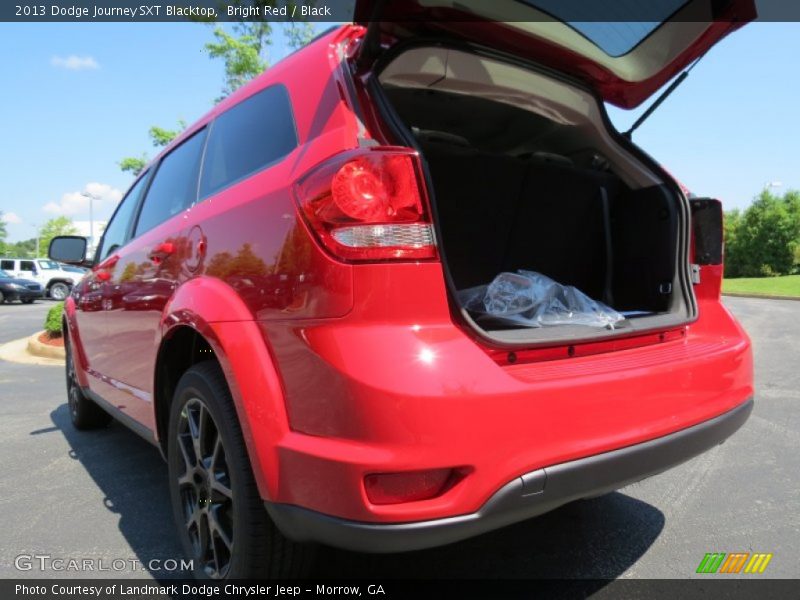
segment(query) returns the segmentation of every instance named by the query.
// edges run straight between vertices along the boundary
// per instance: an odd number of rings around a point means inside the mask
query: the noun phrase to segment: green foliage
[[[0,211],[0,245],[4,245],[5,241],[7,237],[7,228],[5,220],[3,218],[3,211]]]
[[[49,309],[45,319],[44,328],[47,333],[52,337],[60,337],[62,334],[62,317],[64,302],[60,302],[55,304]]]
[[[292,21],[286,24],[284,30],[288,45],[293,49],[297,50],[309,43],[315,37],[316,33],[314,27],[311,23],[305,22]]]
[[[148,134],[154,146],[158,147],[162,147],[166,146],[186,128],[186,122],[181,119],[178,122],[179,129],[169,130],[156,126],[152,126],[149,130]]]
[[[178,119],[178,129],[170,130],[157,126],[152,126],[148,132],[152,145],[156,148],[160,148],[166,146],[186,128],[186,124],[184,120]],[[129,172],[135,177],[139,175],[146,166],[149,161],[148,154],[144,153],[139,157],[125,157],[117,163],[123,172]]]
[[[215,100],[220,101],[261,73],[269,66],[267,51],[271,43],[273,28],[269,22],[253,22],[243,21],[235,23],[231,28],[226,29],[221,26],[216,26],[212,33],[214,40],[205,44],[205,48],[211,58],[221,59],[224,64],[224,82],[221,96]],[[289,47],[296,50],[307,44],[316,34],[313,24],[306,22],[297,21],[284,24],[284,31]],[[186,123],[181,120],[177,130],[170,130],[157,126],[152,126],[148,133],[154,147],[159,148],[167,145],[186,128]],[[129,172],[135,176],[142,172],[149,160],[145,153],[138,157],[124,157],[118,164],[122,172]],[[262,6],[276,6],[275,0],[255,0],[255,4]],[[241,4],[241,0],[233,0],[233,4]],[[288,1],[287,6],[291,7],[293,3]]]
[[[36,250],[36,241],[35,237],[30,239],[13,243],[5,243],[2,254],[6,256],[18,258],[35,258]]]
[[[39,232],[40,253],[46,254],[50,243],[53,238],[60,235],[74,235],[78,233],[77,229],[74,225],[71,219],[65,216],[60,216],[48,220],[41,228]]]
[[[725,277],[752,277],[786,275],[796,272],[800,263],[798,259],[798,248],[800,244],[800,192],[790,190],[781,198],[765,189],[744,212],[732,211],[726,213],[725,234],[726,254]]]
[[[126,172],[130,172],[135,177],[140,174],[147,164],[148,160],[146,154],[143,153],[141,157],[127,157],[118,162],[121,171]]]
[[[265,70],[269,65],[266,55],[266,50],[271,42],[272,26],[266,22],[242,22],[233,26],[233,35],[220,26],[215,27],[213,34],[215,41],[206,43],[205,47],[211,58],[219,58],[224,61],[225,79],[220,100],[227,96]]]

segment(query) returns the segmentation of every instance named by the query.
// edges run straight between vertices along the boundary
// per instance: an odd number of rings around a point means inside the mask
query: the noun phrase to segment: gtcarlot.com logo
[[[132,558],[89,558],[59,557],[43,554],[22,554],[15,557],[15,569],[22,571],[29,571],[33,570],[63,572],[88,572],[97,571],[114,572],[137,571],[144,570],[152,572],[176,572],[193,570],[193,560],[166,558],[168,559],[151,559],[145,562]]]
[[[771,553],[706,553],[695,572],[705,574],[737,574],[741,573],[752,574],[763,573],[774,555]]]

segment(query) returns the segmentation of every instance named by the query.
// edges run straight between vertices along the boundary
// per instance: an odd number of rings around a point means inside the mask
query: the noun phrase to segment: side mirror
[[[88,246],[87,238],[76,236],[55,236],[50,243],[48,253],[49,258],[58,262],[63,262],[69,264],[76,264],[81,265],[85,263],[87,246]]]

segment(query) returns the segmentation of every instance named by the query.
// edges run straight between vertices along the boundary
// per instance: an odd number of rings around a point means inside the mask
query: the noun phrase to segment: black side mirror
[[[83,265],[86,261],[86,252],[88,245],[87,238],[78,236],[55,236],[50,243],[48,253],[49,258],[58,262],[63,262],[69,264],[74,264]]]

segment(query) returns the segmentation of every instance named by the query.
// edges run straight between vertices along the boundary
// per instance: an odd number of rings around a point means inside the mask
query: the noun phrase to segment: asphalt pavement
[[[371,556],[327,549],[320,550],[315,577],[569,578],[692,578],[706,552],[766,552],[774,555],[762,577],[800,578],[800,302],[726,297],[726,303],[749,331],[755,346],[757,401],[751,420],[726,443],[670,471],[599,498],[572,503],[549,514],[457,544],[419,552]],[[60,367],[23,365],[0,361],[0,523],[3,533],[0,555],[0,577],[93,576],[66,571],[17,570],[14,562],[19,555],[103,559],[106,566],[122,558],[129,566],[115,572],[96,572],[94,576],[161,577],[159,561],[180,557],[169,505],[166,467],[155,449],[117,423],[96,432],[78,432],[70,426],[65,399],[63,371]],[[0,305],[0,344],[40,330],[50,301],[30,305]]]

